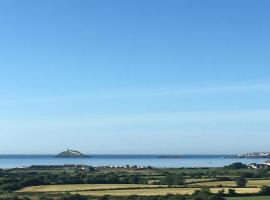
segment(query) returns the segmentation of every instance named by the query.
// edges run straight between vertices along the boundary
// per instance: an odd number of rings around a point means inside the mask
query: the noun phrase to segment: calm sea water
[[[262,163],[268,159],[262,159],[228,158],[227,159],[228,155],[183,155],[179,158],[167,158],[161,155],[96,155],[90,155],[90,158],[56,158],[52,155],[0,155],[0,168],[11,168],[28,166],[33,165],[51,165],[74,164],[82,164],[94,166],[122,166],[129,165],[146,166],[175,168],[184,167],[220,167],[237,162],[241,162],[246,164],[255,163]]]

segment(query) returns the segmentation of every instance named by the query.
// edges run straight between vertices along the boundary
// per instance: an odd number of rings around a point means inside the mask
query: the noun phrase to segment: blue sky
[[[1,138],[0,153],[55,153],[67,148],[77,149],[86,153],[120,153],[124,154],[141,153],[187,154],[204,153],[239,153],[249,151],[269,151],[270,129],[270,43],[269,0],[231,0],[195,0],[84,0],[80,1],[72,0],[5,0],[0,2],[0,134]]]

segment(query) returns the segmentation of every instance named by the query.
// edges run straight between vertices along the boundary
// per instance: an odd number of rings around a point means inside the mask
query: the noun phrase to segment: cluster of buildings
[[[122,165],[117,166],[119,165],[109,165],[107,166],[100,166],[95,168],[99,169],[112,168],[128,169],[143,169],[150,168],[150,166],[147,167],[134,165],[132,166],[128,165],[120,166]]]
[[[70,164],[67,164],[63,165],[33,165],[28,168],[33,169],[62,169],[69,170],[74,169],[72,170],[87,171],[91,171],[92,167],[87,165],[80,165]]]
[[[254,152],[250,153],[240,154],[235,157],[239,158],[270,158],[270,152]]]
[[[247,165],[247,166],[252,169],[266,169],[270,168],[270,160],[267,161],[261,164],[255,163],[254,163]]]
[[[67,164],[63,165],[32,165],[28,167],[21,167],[21,169],[25,169],[27,168],[36,170],[45,169],[57,169],[72,170],[83,171],[87,172],[95,170],[110,168],[121,169],[134,169],[138,170],[142,169],[151,168],[149,167],[140,166],[134,165],[132,166],[128,165],[122,166],[118,165],[114,165],[102,166],[94,167],[87,165],[86,165]]]

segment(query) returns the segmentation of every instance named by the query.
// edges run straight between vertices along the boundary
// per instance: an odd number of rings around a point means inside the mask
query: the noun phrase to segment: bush
[[[240,187],[246,187],[248,181],[243,177],[242,176],[240,177],[235,180],[237,186]]]
[[[190,200],[226,200],[219,194],[212,194],[209,189],[210,188],[201,188],[203,189],[194,192],[191,197]]]
[[[270,195],[270,187],[268,186],[262,186],[261,191],[258,193],[261,195]]]
[[[160,184],[169,185],[169,186],[176,185],[182,185],[184,184],[184,180],[182,176],[180,175],[167,175],[165,178],[160,181]]]
[[[238,194],[237,195],[236,190],[232,189],[229,189],[228,191],[228,195],[231,197],[237,196]]]
[[[43,196],[38,199],[40,200],[52,200],[52,198],[44,196]]]
[[[72,195],[68,194],[68,195],[63,196],[65,197],[60,198],[60,200],[88,200],[88,198],[84,196],[78,195],[80,194]]]
[[[244,169],[248,167],[244,164],[240,162],[237,162],[230,165],[226,166],[225,165],[225,169]]]

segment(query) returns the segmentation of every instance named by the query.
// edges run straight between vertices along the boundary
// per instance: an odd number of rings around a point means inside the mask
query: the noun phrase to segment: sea
[[[27,167],[33,165],[56,165],[73,164],[77,164],[88,165],[96,167],[101,166],[115,166],[113,167],[130,165],[131,166],[146,167],[148,166],[162,168],[185,168],[208,167],[221,167],[237,162],[241,162],[245,164],[256,163],[262,163],[269,159],[257,158],[234,158],[230,155],[167,155],[89,155],[89,158],[57,158],[53,155],[0,155],[0,168],[4,169],[13,168]]]

